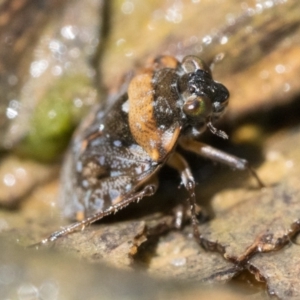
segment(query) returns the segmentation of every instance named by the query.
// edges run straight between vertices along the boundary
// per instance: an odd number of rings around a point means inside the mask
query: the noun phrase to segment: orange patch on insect
[[[76,211],[76,216],[75,217],[77,221],[80,221],[84,220],[86,216],[85,215],[84,211],[78,211],[77,213]]]
[[[145,68],[143,68],[139,69],[137,74],[141,74],[147,72],[151,72],[159,70],[165,68],[170,68],[175,69],[177,68],[179,64],[178,60],[174,57],[166,55],[164,55],[157,57],[148,59]]]
[[[124,199],[124,197],[120,196],[116,197],[116,198],[112,200],[112,204],[114,205],[119,203],[123,201]]]
[[[154,66],[157,68],[155,69],[170,68],[177,68],[178,64],[178,61],[173,56],[169,56],[166,55],[162,56],[161,56],[154,60]]]
[[[177,126],[164,130],[158,128],[154,114],[154,98],[155,92],[152,85],[152,72],[145,72],[134,77],[131,81],[128,88],[129,108],[129,124],[131,132],[136,141],[149,155],[154,161],[162,160],[174,146],[179,135],[180,129],[176,127]]]
[[[171,152],[178,139],[180,132],[180,126],[176,127],[170,133],[170,130],[166,131],[166,132],[163,136],[164,140],[163,142],[163,146],[166,152],[167,153]],[[166,135],[169,134],[169,136]]]

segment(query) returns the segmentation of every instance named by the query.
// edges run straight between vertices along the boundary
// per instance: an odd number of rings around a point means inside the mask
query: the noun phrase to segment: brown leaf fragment
[[[90,261],[96,262],[103,261],[122,267],[131,265],[133,261],[132,257],[136,252],[138,247],[146,240],[145,231],[145,222],[141,221],[135,221],[133,222],[128,222],[106,225],[92,226],[81,232],[72,234],[57,241],[57,245],[70,252],[76,253]]]
[[[293,235],[299,230],[298,226],[291,226],[299,221],[300,211],[299,201],[300,195],[300,190],[286,183],[282,183],[276,187],[258,191],[257,195],[234,206],[229,210],[223,214],[222,218],[218,218],[207,224],[201,226],[202,237],[204,246],[211,249],[215,249],[223,253],[225,258],[237,262],[243,262],[257,252],[266,252],[278,249],[284,245],[289,239]]]
[[[259,254],[252,258],[249,263],[249,270],[255,275],[258,280],[266,281],[268,288],[269,295],[274,295],[281,299],[300,299],[300,267],[299,244],[295,244],[291,242],[291,243],[279,251],[266,254]]]

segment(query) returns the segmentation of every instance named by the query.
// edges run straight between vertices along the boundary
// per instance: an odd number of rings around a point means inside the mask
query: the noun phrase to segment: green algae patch
[[[86,113],[96,94],[95,89],[92,88],[88,78],[78,75],[60,79],[56,84],[49,88],[45,95],[36,108],[30,122],[30,128],[29,132],[17,149],[17,153],[21,155],[45,162],[51,162],[61,155],[68,143],[74,129],[81,119]]]

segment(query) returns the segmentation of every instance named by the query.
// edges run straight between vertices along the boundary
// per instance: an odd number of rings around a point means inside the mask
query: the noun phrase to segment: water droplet
[[[2,284],[7,285],[12,283],[16,278],[16,267],[15,267],[12,265],[5,264],[0,266],[0,284]]]
[[[134,56],[133,55],[133,51],[132,51],[129,50],[125,52],[125,56],[128,57]]]
[[[173,259],[171,262],[171,264],[177,267],[180,267],[185,265],[186,263],[186,258],[184,257],[180,257]]]
[[[130,1],[126,1],[122,4],[121,9],[124,14],[131,14],[133,12],[135,8],[134,4]]]
[[[289,83],[285,83],[283,89],[284,92],[289,92],[291,88],[290,84]]]
[[[75,26],[67,25],[69,26],[64,26],[61,30],[61,35],[65,38],[71,40],[75,39],[78,32],[78,30]]]
[[[257,13],[261,13],[263,10],[263,6],[261,5],[263,4],[257,3],[255,7],[255,12]]]
[[[39,295],[38,294],[38,290],[34,285],[29,283],[24,283],[26,284],[22,284],[18,289],[18,296],[20,300],[37,300]]]
[[[168,9],[165,15],[165,19],[170,22],[177,24],[181,22],[182,21],[181,6],[177,5],[174,5]]]
[[[274,6],[274,5],[273,1],[265,1],[264,4],[265,9],[266,8],[270,8]]]
[[[212,37],[210,35],[206,35],[208,36],[203,37],[202,42],[203,40],[203,43],[207,45],[211,43],[212,41]]]
[[[5,174],[3,180],[3,181],[5,185],[11,187],[9,186],[14,186],[16,182],[16,179],[14,175],[9,173],[7,174]]]
[[[59,291],[59,289],[57,283],[49,280],[50,281],[45,281],[41,286],[39,290],[40,292],[40,298],[44,300],[54,300],[58,299]]]
[[[18,114],[17,110],[13,109],[15,108],[8,107],[6,110],[6,115],[8,119],[14,119]]]
[[[220,43],[220,44],[224,45],[225,44],[228,42],[228,37],[227,36],[223,36],[222,38],[221,36]]]
[[[54,66],[51,70],[53,75],[56,76],[58,76],[62,74],[62,67],[60,66]]]
[[[50,110],[48,113],[48,115],[49,119],[53,119],[57,116],[57,112],[54,110]]]
[[[236,22],[235,17],[233,14],[227,14],[226,16],[226,20],[228,25],[231,26],[235,25]]]
[[[75,98],[73,101],[74,106],[78,108],[81,108],[83,106],[83,102],[82,99],[79,98]]]
[[[279,64],[275,66],[275,71],[279,74],[281,74],[285,72],[286,70],[285,66],[281,64]]]
[[[23,168],[20,167],[16,169],[16,173],[17,177],[22,178],[24,178],[27,174],[26,170]]]
[[[126,41],[124,38],[121,38],[117,40],[116,45],[119,46],[123,45]]]
[[[103,131],[104,127],[105,127],[104,124],[100,124],[99,129],[99,131]]]
[[[30,66],[30,72],[31,76],[36,78],[41,76],[47,69],[49,64],[48,65],[48,61],[43,59],[44,60],[41,60],[33,61]]]

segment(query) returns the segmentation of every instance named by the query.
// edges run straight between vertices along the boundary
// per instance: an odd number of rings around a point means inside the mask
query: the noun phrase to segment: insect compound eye
[[[193,73],[197,71],[198,70],[202,70],[209,74],[211,77],[211,71],[207,64],[202,60],[199,57],[190,55],[184,58],[181,65],[185,73]]]
[[[213,87],[215,92],[214,93],[214,101],[222,103],[224,103],[228,100],[229,96],[229,92],[227,88],[223,85],[221,83],[215,82]]]
[[[215,82],[213,86],[214,93],[213,94],[213,113],[215,117],[217,117],[221,116],[225,109],[228,104],[229,93],[226,87],[223,85],[217,82]]]
[[[211,100],[207,97],[207,96],[204,95],[200,96],[191,96],[188,98],[183,106],[183,110],[186,115],[192,117],[205,117],[211,114],[212,108]]]

